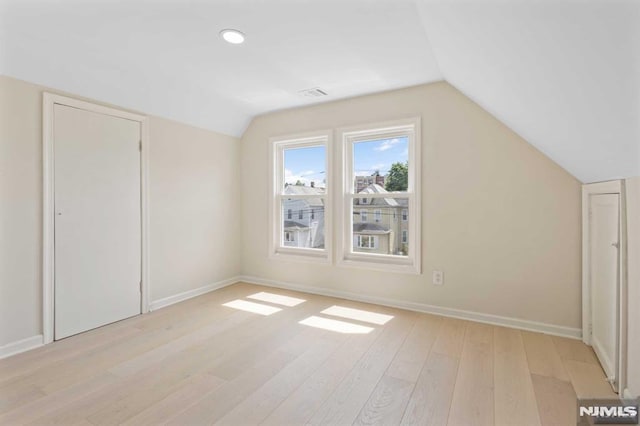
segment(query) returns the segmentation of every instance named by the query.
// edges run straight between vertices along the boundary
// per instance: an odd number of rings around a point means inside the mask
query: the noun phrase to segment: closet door
[[[139,146],[141,131],[139,122],[56,104],[54,109],[55,267],[55,339],[59,339],[139,314],[141,310],[141,173]]]
[[[599,194],[590,196],[590,249],[591,305],[591,325],[592,329],[591,340],[593,348],[607,376],[614,385],[617,381],[618,344],[619,290],[619,240],[620,194]]]

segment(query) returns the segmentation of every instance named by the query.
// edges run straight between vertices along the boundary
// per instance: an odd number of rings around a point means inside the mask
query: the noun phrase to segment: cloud
[[[324,178],[321,176],[323,172],[316,172],[312,170],[302,171],[304,172],[295,173],[289,169],[285,169],[284,178],[285,183],[294,184],[299,181],[306,185],[306,186],[310,186],[310,182],[315,182],[316,185],[321,185]]]
[[[383,140],[378,146],[374,147],[374,150],[379,152],[383,152],[392,148],[401,142],[398,138],[395,138],[391,139]]]

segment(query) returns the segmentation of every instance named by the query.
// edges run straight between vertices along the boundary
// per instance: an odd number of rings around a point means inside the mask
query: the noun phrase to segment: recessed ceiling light
[[[237,30],[233,29],[225,29],[220,32],[220,36],[227,42],[233,44],[242,44],[245,40],[245,35],[241,32]]]

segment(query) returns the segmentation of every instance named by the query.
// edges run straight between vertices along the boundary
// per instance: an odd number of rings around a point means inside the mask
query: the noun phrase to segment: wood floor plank
[[[302,384],[305,379],[314,372],[339,348],[347,350],[344,346],[345,340],[344,336],[321,336],[318,330],[311,330],[308,349],[300,356],[284,368],[215,423],[222,425],[259,424],[279,405]]]
[[[565,360],[564,363],[571,380],[574,389],[578,398],[617,398],[616,394],[612,390],[611,385],[607,382],[606,377],[600,365],[596,365],[589,362],[583,362],[571,360]]]
[[[404,341],[415,321],[415,315],[408,313],[404,315],[397,316],[385,326],[380,336],[342,381],[335,390],[311,418],[306,423],[319,425],[330,424],[349,424],[353,423],[374,389],[376,385],[392,361],[398,349]]]
[[[86,381],[72,386],[61,391],[35,400],[27,404],[18,407],[8,412],[0,417],[0,424],[27,424],[32,422],[39,418],[47,418],[53,413],[65,407],[69,406],[75,402],[107,387],[112,386],[117,383],[118,378],[108,373],[103,373],[93,377]]]
[[[312,374],[291,394],[261,423],[264,425],[278,426],[288,424],[304,424],[318,409],[337,387],[344,378],[364,355],[380,335],[382,329],[376,329],[372,332],[364,335],[350,335],[344,344],[342,350],[333,354],[325,363]]]
[[[416,323],[385,374],[392,377],[415,383],[423,367],[427,357],[440,331],[441,323],[442,319],[435,316],[423,314],[416,319]]]
[[[208,393],[194,404],[190,405],[170,419],[167,423],[171,425],[212,424],[221,418],[248,396],[283,369],[297,357],[290,352],[277,351],[264,358],[255,366],[249,369],[239,376],[212,392]]]
[[[225,383],[225,381],[217,377],[210,374],[204,374],[191,377],[187,384],[158,402],[125,421],[122,425],[134,426],[143,425],[157,425],[162,423],[188,406],[201,399],[205,395],[215,390]]]
[[[544,376],[557,378],[557,379],[569,382],[570,379],[565,369],[561,358],[551,337],[552,336],[526,331],[521,331],[526,353],[529,369],[531,373]]]
[[[419,377],[400,423],[406,425],[443,426],[447,424],[458,368],[459,359],[433,352],[429,356]]]
[[[430,315],[419,315],[411,331],[399,349],[385,373],[356,419],[355,424],[396,424],[401,420],[416,382],[439,330],[441,319]]]
[[[522,339],[520,331],[501,327],[493,327],[494,331],[494,383],[495,425],[501,425],[508,426],[516,424],[522,426],[539,426],[540,422],[536,399]]]
[[[594,364],[595,365],[599,365],[598,361],[595,354],[591,348],[579,340],[555,336],[553,336],[552,339],[559,354],[563,360],[571,360]]]
[[[449,415],[448,424],[464,426],[469,425],[494,425],[494,372],[493,339],[493,326],[475,323],[468,323],[467,328]]]
[[[384,375],[378,384],[355,420],[354,425],[392,425],[399,424],[416,383],[386,375]]]
[[[467,322],[462,320],[451,318],[443,318],[440,327],[440,331],[432,349],[434,352],[453,357],[460,358],[464,343],[465,333]]]
[[[575,425],[577,422],[576,409],[577,397],[571,383],[553,377],[531,374],[532,381],[536,397],[541,424],[545,426]]]

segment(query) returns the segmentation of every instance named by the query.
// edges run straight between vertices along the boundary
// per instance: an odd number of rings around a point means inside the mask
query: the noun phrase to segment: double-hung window
[[[410,119],[395,122],[340,130],[339,135],[342,146],[341,153],[342,163],[340,168],[341,182],[341,241],[338,259],[344,266],[360,266],[369,268],[416,273],[420,273],[420,175],[420,132],[419,119]],[[366,221],[369,208],[372,212],[373,220]],[[371,181],[363,177],[376,176]]]
[[[270,211],[272,228],[270,238],[270,255],[282,258],[304,258],[312,260],[330,260],[329,251],[331,239],[330,181],[330,173],[326,173],[328,169],[330,131],[298,137],[271,139],[271,182],[272,194],[270,198],[271,207]]]

